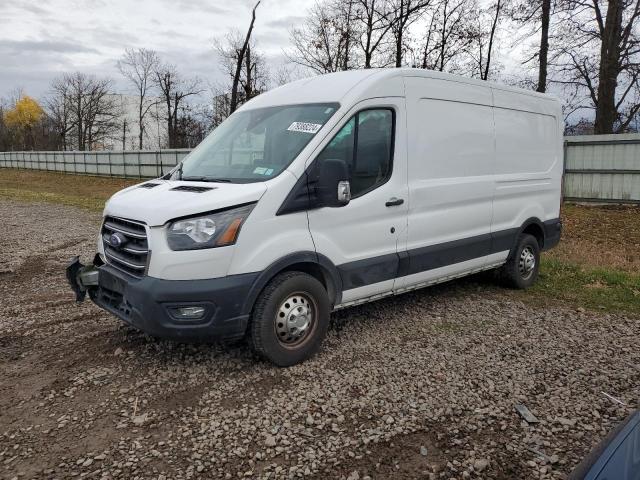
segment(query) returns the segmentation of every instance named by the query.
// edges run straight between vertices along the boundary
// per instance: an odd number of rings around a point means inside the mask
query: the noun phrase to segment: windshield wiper
[[[232,183],[230,179],[223,178],[219,178],[207,176],[182,176],[184,177],[179,178],[184,181],[192,181],[213,182],[217,182]]]

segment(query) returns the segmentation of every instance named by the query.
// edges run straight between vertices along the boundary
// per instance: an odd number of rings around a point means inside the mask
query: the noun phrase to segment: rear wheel
[[[525,289],[533,285],[538,277],[540,261],[540,248],[537,240],[534,236],[527,234],[520,234],[516,247],[509,257],[505,265],[500,268],[500,274],[505,284],[513,288],[521,289]]]
[[[250,333],[252,346],[255,352],[278,366],[290,366],[301,362],[312,356],[319,348],[328,328],[330,311],[330,303],[326,289],[316,278],[301,272],[286,272],[277,276],[268,283],[256,302],[251,321]]]

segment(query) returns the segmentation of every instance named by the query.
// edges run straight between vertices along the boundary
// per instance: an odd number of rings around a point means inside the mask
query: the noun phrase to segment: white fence
[[[24,169],[32,169],[77,174],[134,178],[156,178],[167,172],[186,156],[191,151],[188,149],[174,149],[170,150],[144,151],[50,151],[0,152],[0,167]]]
[[[565,138],[565,170],[564,191],[566,200],[640,204],[640,134],[575,136]],[[0,152],[0,167],[44,170],[66,173],[135,178],[156,178],[167,172],[189,153],[189,149],[177,149],[173,150],[139,151],[61,152]]]
[[[565,168],[564,191],[566,200],[620,203],[631,203],[640,204],[640,134],[573,136],[565,138]]]

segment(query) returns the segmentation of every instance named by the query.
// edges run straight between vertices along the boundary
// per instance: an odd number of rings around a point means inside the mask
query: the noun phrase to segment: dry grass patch
[[[636,206],[595,206],[566,204],[563,209],[563,229],[561,241],[557,247],[546,254],[548,258],[577,264],[583,266],[600,267],[609,269],[613,268],[631,273],[640,273],[640,207]]]
[[[142,180],[136,180],[117,178],[97,177],[30,170],[22,170],[1,168],[0,173],[0,197],[9,198],[24,201],[40,201],[80,207],[95,211],[101,211],[106,200],[116,192],[126,187],[140,182]]]

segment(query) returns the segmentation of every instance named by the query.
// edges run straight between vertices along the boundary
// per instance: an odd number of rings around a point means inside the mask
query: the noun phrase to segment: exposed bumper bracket
[[[85,266],[79,261],[79,257],[75,256],[70,261],[66,269],[66,277],[76,297],[76,302],[82,302],[85,298],[88,287],[98,286],[98,277],[99,273],[97,269],[94,265]]]

